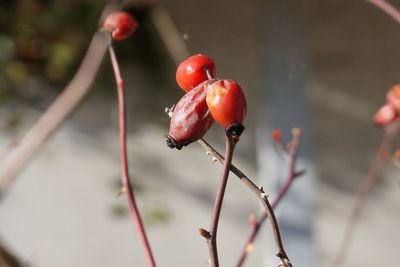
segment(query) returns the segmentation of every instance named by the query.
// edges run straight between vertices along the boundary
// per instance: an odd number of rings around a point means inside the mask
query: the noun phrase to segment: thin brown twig
[[[270,219],[275,239],[275,242],[278,248],[277,256],[281,259],[283,266],[287,267],[292,266],[284,249],[278,225],[274,214],[272,205],[270,204],[268,199],[262,187],[258,187],[255,183],[242,172],[237,168],[231,164],[230,169],[250,190],[259,198],[263,205],[266,210],[265,211],[266,216],[263,216],[263,221]],[[222,164],[225,162],[224,157],[203,139],[197,140],[206,151],[206,153],[210,155]],[[300,171],[297,176],[301,175]],[[260,228],[261,224],[257,227]],[[277,206],[277,203],[273,204]],[[253,238],[255,238],[256,233]]]
[[[137,232],[138,232],[145,254],[148,266],[152,267],[156,266],[152,251],[150,246],[140,214],[135,200],[133,188],[130,181],[128,162],[127,154],[126,135],[126,110],[124,88],[124,83],[120,71],[118,62],[112,45],[110,40],[109,47],[109,52],[115,76],[118,94],[119,112],[120,138],[120,151],[122,174],[121,178],[123,186],[122,191],[124,193],[126,193],[128,201],[131,214],[135,222]]]
[[[292,131],[293,137],[288,147],[283,150],[288,154],[288,175],[283,185],[280,189],[277,195],[273,201],[271,206],[274,210],[286,194],[294,181],[298,177],[304,174],[305,171],[296,171],[297,156],[299,150],[302,133],[301,133],[300,129],[294,128]],[[264,212],[257,221],[251,224],[251,229],[244,247],[240,256],[235,266],[237,267],[241,267],[249,254],[252,251],[254,242],[262,225],[269,216],[268,212],[264,210]]]
[[[11,150],[1,164],[0,169],[0,192],[4,192],[8,187],[21,169],[25,166],[25,164],[46,140],[66,118],[78,104],[88,92],[93,81],[100,67],[102,61],[107,50],[107,46],[104,42],[104,38],[103,34],[96,32],[92,38],[86,53],[78,70],[73,78],[63,91],[43,114],[35,124],[18,143],[16,147]],[[109,4],[103,10],[100,21],[107,14],[117,9],[116,6]]]
[[[383,139],[374,159],[369,168],[368,172],[361,182],[351,211],[346,223],[345,230],[342,236],[342,239],[337,252],[331,265],[333,267],[338,267],[342,265],[346,259],[354,231],[355,226],[358,219],[365,204],[366,198],[373,187],[377,182],[382,172],[386,159],[386,158],[382,156],[382,152],[389,151],[394,139],[400,128],[400,120],[397,121],[387,126],[386,126]]]
[[[213,209],[209,231],[204,236],[204,229],[202,235],[206,238],[209,250],[210,261],[211,267],[219,267],[218,253],[217,246],[217,233],[220,215],[222,207],[223,200],[228,179],[230,171],[230,167],[236,142],[233,137],[227,134],[226,139],[226,145],[225,160],[223,169],[223,173],[221,179]]]

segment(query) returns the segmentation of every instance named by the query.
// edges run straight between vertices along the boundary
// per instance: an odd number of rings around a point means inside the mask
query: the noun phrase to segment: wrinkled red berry
[[[207,80],[195,87],[195,88],[184,95],[174,108],[171,119],[169,133],[167,137],[167,145],[171,148],[175,148],[179,149],[203,137],[212,125],[213,120],[206,103],[206,98],[208,87],[213,80]]]
[[[215,63],[210,57],[201,54],[197,54],[190,57],[181,62],[178,67],[176,73],[176,80],[178,84],[184,91],[188,92],[202,82],[209,79],[208,78],[206,70],[208,69],[212,77],[214,77],[216,73]]]
[[[387,100],[387,104],[388,103],[394,107],[398,110],[400,110],[400,85],[394,85],[389,91],[386,96]]]
[[[210,85],[208,90],[206,99],[208,107],[212,116],[215,121],[221,125],[227,130],[230,126],[239,125],[243,128],[242,124],[245,118],[247,111],[246,99],[242,89],[239,84],[232,80],[217,80]],[[241,132],[237,134],[240,135]]]
[[[119,41],[127,38],[133,34],[136,30],[138,28],[138,24],[134,17],[128,13],[126,12],[115,12],[110,14],[109,14],[106,18],[103,25],[103,30],[110,31],[112,35],[113,40]]]
[[[386,104],[383,106],[375,113],[374,118],[374,122],[379,126],[385,126],[389,124],[395,120],[399,115],[398,110],[391,105],[390,104]]]

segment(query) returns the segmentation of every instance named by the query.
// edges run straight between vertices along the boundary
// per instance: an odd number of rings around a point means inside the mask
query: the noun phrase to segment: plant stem
[[[296,167],[298,151],[300,145],[301,133],[293,132],[293,138],[288,149],[282,150],[280,151],[287,151],[289,157],[288,164],[289,168],[288,171],[288,175],[283,186],[280,189],[277,195],[273,201],[271,205],[274,210],[286,194],[294,181],[298,177],[305,173],[302,171],[296,171]],[[269,215],[267,211],[264,212],[257,221],[253,224],[246,242],[242,252],[235,266],[237,267],[241,267],[245,260],[252,250],[253,245],[256,238],[260,229],[264,222],[268,219]]]
[[[122,192],[126,193],[128,201],[131,214],[134,220],[136,225],[136,229],[139,235],[143,248],[145,252],[146,259],[149,267],[155,267],[156,265],[148,239],[145,230],[138,208],[136,202],[134,195],[133,188],[130,181],[127,155],[126,134],[126,108],[125,103],[124,84],[121,75],[118,62],[112,45],[110,40],[109,47],[109,51],[112,64],[115,76],[118,94],[119,110],[119,122],[120,132],[119,136],[120,140],[120,155],[121,159],[122,177],[121,175],[123,185]]]
[[[104,38],[102,33],[96,31],[91,40],[86,53],[75,75],[62,92],[53,102],[46,111],[42,114],[38,120],[28,131],[18,143],[7,155],[0,165],[0,194],[4,193],[17,176],[18,172],[25,166],[28,161],[48,138],[62,123],[89,91],[92,83],[100,67],[107,50],[107,46],[104,42]],[[102,21],[105,16],[111,12],[120,8],[112,4],[108,4],[103,9],[100,21]]]
[[[400,24],[400,12],[392,5],[386,1],[384,0],[366,0],[380,9],[385,13],[391,17],[397,22]]]
[[[386,127],[383,139],[374,159],[369,168],[368,172],[360,184],[352,209],[346,223],[345,230],[340,244],[339,249],[331,265],[333,267],[337,267],[341,266],[346,259],[349,249],[350,244],[352,239],[356,222],[360,215],[368,194],[376,183],[382,172],[386,159],[386,158],[382,156],[382,152],[389,151],[390,147],[393,142],[394,138],[398,132],[400,128],[400,118],[397,121],[391,124]]]
[[[213,267],[219,267],[218,253],[217,248],[217,233],[219,221],[223,200],[228,179],[230,170],[230,167],[236,142],[232,136],[228,135],[226,137],[226,147],[225,158],[222,177],[221,178],[212,214],[210,227],[209,234],[207,240],[211,265]]]
[[[284,249],[278,225],[274,214],[273,209],[262,187],[259,187],[252,182],[247,176],[233,165],[231,165],[230,170],[242,181],[248,186],[250,190],[256,194],[256,195],[261,201],[266,210],[265,211],[262,218],[261,217],[262,222],[258,224],[257,228],[260,228],[261,224],[267,219],[270,220],[273,232],[275,238],[275,242],[278,248],[277,256],[280,257],[283,266],[288,267],[292,266]],[[198,141],[208,154],[212,155],[216,159],[225,166],[226,160],[210,145],[203,139],[201,139]],[[253,234],[252,241],[255,237],[257,235],[258,229]],[[245,258],[247,256],[247,245],[244,251],[246,255],[242,256]],[[295,176],[297,177],[304,172],[297,172]],[[290,185],[290,184],[285,187],[286,192]],[[277,205],[278,202],[274,201],[274,205]],[[250,242],[245,244],[251,244]],[[280,198],[282,198],[283,194]]]

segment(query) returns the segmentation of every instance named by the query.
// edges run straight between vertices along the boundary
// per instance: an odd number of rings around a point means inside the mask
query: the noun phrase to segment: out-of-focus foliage
[[[0,2],[0,69],[0,99],[15,95],[36,95],[42,88],[65,83],[77,67],[91,35],[96,29],[99,14],[104,3],[100,1],[68,1],[10,0]]]

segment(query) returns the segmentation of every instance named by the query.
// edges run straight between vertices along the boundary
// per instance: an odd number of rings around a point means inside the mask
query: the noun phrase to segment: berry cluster
[[[201,54],[197,54],[186,59],[178,66],[176,74],[176,80],[178,84],[186,93],[176,105],[172,112],[169,134],[167,136],[167,146],[179,149],[203,137],[215,121],[226,129],[227,134],[234,136],[239,137],[244,129],[243,122],[247,113],[246,99],[242,89],[235,81],[227,79],[220,79],[214,78],[216,72],[215,63],[210,57]]]
[[[386,96],[386,103],[375,113],[374,117],[374,121],[376,125],[381,126],[387,126],[398,118],[400,113],[400,85],[394,85],[389,91]]]

